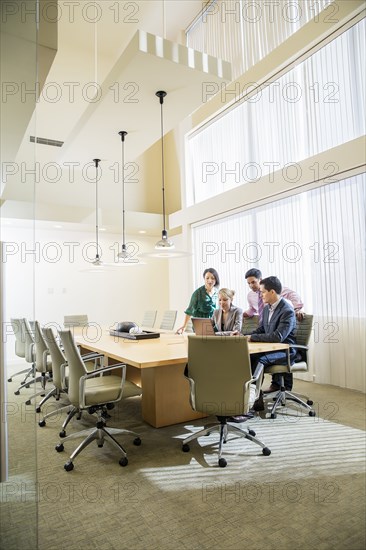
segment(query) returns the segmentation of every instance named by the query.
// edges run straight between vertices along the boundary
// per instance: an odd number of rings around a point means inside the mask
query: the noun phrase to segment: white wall
[[[95,235],[84,232],[76,232],[52,229],[36,229],[34,233],[34,246],[32,229],[13,226],[3,226],[2,238],[6,243],[5,265],[7,322],[12,317],[36,318],[41,324],[54,323],[62,326],[64,314],[88,314],[89,321],[95,322],[103,326],[110,326],[119,321],[128,320],[140,322],[145,310],[158,309],[156,325],[160,324],[160,320],[164,310],[169,308],[169,272],[167,260],[147,260],[145,265],[122,267],[96,273],[83,271],[91,266],[84,258],[87,254],[91,259],[95,252]],[[100,240],[104,262],[113,262],[113,251],[108,248],[121,240],[119,235],[101,235]],[[140,249],[152,248],[157,238],[145,238],[138,241]],[[14,359],[14,343],[12,338],[8,338],[8,361]],[[137,240],[126,236],[126,242]]]

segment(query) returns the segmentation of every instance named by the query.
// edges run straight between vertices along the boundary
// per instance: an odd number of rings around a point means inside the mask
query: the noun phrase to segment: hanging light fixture
[[[96,204],[96,254],[95,258],[91,263],[95,266],[100,266],[104,265],[100,258],[99,253],[99,236],[98,213],[98,169],[99,163],[101,159],[93,159],[93,161],[95,165],[95,182]]]
[[[125,138],[128,133],[125,131],[121,131],[117,133],[121,136],[121,157],[122,189],[122,248],[120,254],[119,252],[117,258],[124,260],[128,259],[128,255],[125,240],[125,179],[124,172],[125,174],[124,152],[124,148]]]
[[[165,192],[165,170],[164,131],[163,108],[164,99],[167,95],[167,91],[159,90],[155,95],[159,98],[160,108],[161,138],[161,163],[162,185],[162,208],[163,226],[161,239],[155,244],[155,252],[149,252],[140,254],[140,257],[147,258],[155,257],[156,258],[172,258],[192,255],[190,253],[177,250],[175,248],[174,242],[169,239],[168,234],[166,221],[167,219],[166,213]]]
[[[157,91],[155,95],[159,98],[160,108],[161,135],[161,159],[162,181],[162,207],[163,223],[162,238],[155,244],[155,249],[158,250],[174,249],[175,247],[174,243],[170,239],[169,241],[166,225],[165,197],[165,170],[164,147],[164,136],[163,113],[163,107],[164,99],[167,95],[167,92],[163,91]]]

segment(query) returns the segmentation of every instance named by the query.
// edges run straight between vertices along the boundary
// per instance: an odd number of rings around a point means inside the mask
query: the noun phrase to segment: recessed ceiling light
[[[106,231],[106,228],[99,228],[100,231]]]
[[[138,232],[141,234],[146,234],[146,230],[139,230]]]
[[[62,225],[54,225],[53,227],[56,229],[61,229],[62,227]]]

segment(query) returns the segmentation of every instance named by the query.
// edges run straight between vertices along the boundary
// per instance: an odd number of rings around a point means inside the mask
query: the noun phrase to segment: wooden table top
[[[188,357],[188,338],[186,334],[182,335],[178,335],[173,333],[161,333],[160,338],[140,340],[132,340],[111,336],[108,329],[92,329],[84,330],[82,332],[75,330],[75,339],[78,344],[89,350],[105,354],[109,357],[136,367],[141,369],[174,364],[183,364],[187,363]],[[249,353],[267,353],[273,351],[281,350],[289,348],[288,344],[265,343],[249,342]]]

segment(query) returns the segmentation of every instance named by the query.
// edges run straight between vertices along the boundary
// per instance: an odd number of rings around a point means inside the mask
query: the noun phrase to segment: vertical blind
[[[312,18],[316,21],[333,22],[336,18],[337,6],[330,6],[332,0],[267,0],[266,2],[249,0],[215,0],[208,5],[201,15],[186,33],[186,41],[188,46],[198,50],[223,59],[232,63],[234,80],[267,55]]]
[[[366,208],[366,175],[362,174],[259,207],[207,223],[192,228],[195,261],[196,285],[200,284],[200,274],[208,267],[214,267],[220,275],[221,285],[236,290],[235,303],[246,310],[248,289],[244,276],[245,272],[252,267],[259,268],[264,276],[277,275],[283,284],[297,291],[303,299],[306,311],[314,315],[313,343],[314,347],[313,373],[317,381],[363,390],[365,382],[365,323],[366,237],[365,230]]]
[[[282,169],[285,177],[296,178],[298,169],[295,163],[363,135],[366,127],[365,106],[365,46],[366,24],[363,20],[276,81],[264,88],[260,88],[252,98],[239,104],[188,138],[186,151],[188,168],[187,205],[197,203],[243,184],[254,181],[267,174]],[[329,175],[337,170],[336,159],[327,167]],[[313,166],[315,180],[317,166]]]

